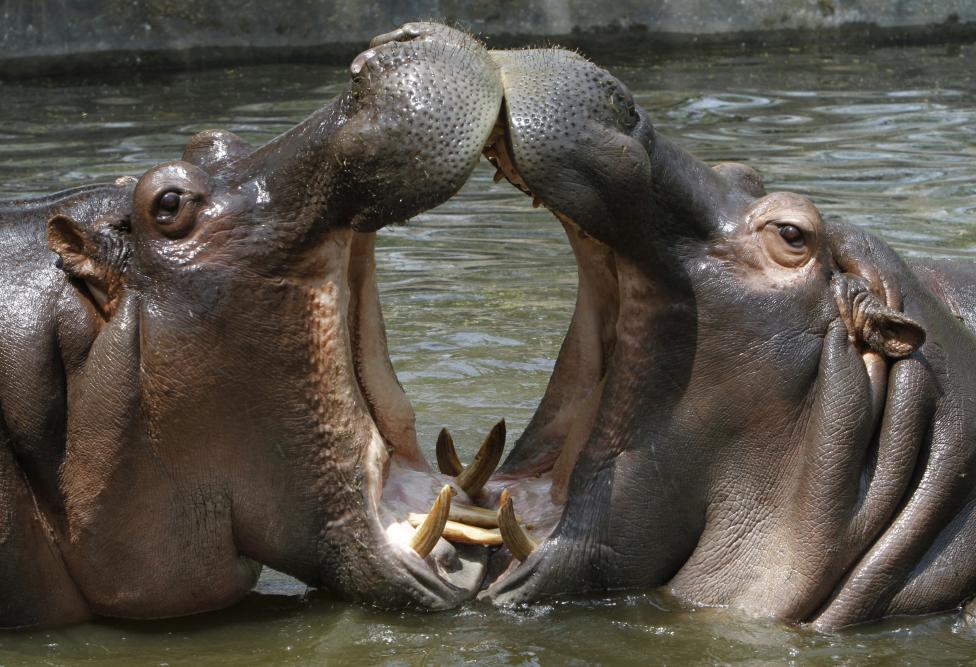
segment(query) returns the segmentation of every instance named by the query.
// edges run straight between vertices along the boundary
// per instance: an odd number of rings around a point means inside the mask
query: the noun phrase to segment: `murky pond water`
[[[168,665],[311,664],[686,664],[690,663],[805,664],[954,664],[976,660],[976,633],[950,615],[894,620],[827,637],[718,610],[682,610],[664,595],[640,594],[567,601],[499,611],[481,603],[439,614],[389,613],[338,602],[272,572],[244,603],[228,611],[165,622],[139,623],[98,622],[61,631],[0,635],[0,666],[44,664]],[[847,52],[709,53],[694,58],[611,54],[597,58],[629,85],[661,129],[706,160],[742,160],[760,169],[771,189],[787,188],[811,195],[827,216],[869,226],[908,254],[976,254],[976,45]],[[438,428],[449,426],[467,456],[498,417],[506,417],[513,435],[524,427],[542,393],[576,297],[574,263],[558,224],[505,183],[494,185],[486,163],[455,199],[405,226],[382,231],[378,253],[381,290],[394,363],[418,413],[419,429],[430,456]],[[0,85],[0,198],[55,190],[123,174],[139,175],[148,165],[177,157],[189,135],[203,128],[223,126],[258,144],[292,125],[337,92],[347,79],[340,68],[282,66],[147,76],[119,83],[36,82]]]

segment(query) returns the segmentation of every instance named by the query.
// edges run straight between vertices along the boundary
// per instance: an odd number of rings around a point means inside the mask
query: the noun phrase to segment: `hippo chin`
[[[494,555],[485,596],[501,605],[584,591],[664,587],[690,604],[722,606],[828,629],[890,616],[955,608],[976,592],[976,337],[976,276],[970,267],[936,262],[904,262],[878,239],[849,226],[825,223],[810,199],[793,193],[766,193],[758,173],[743,165],[725,164],[710,168],[658,133],[622,83],[576,54],[555,50],[491,52],[501,71],[505,98],[500,128],[485,152],[507,179],[547,207],[564,226],[580,270],[575,314],[544,397],[527,429],[488,486],[491,504],[500,503],[505,549]]]
[[[52,626],[100,615],[135,618],[172,617],[226,606],[250,590],[262,563],[357,600],[389,606],[448,607],[474,595],[482,581],[487,549],[436,543],[443,525],[414,531],[407,515],[426,511],[451,479],[430,469],[417,448],[413,414],[389,364],[373,269],[374,230],[447,200],[467,180],[497,119],[502,92],[496,69],[483,49],[464,36],[453,39],[384,44],[357,57],[349,90],[293,129],[257,150],[228,132],[203,132],[192,139],[181,160],[156,166],[139,178],[72,190],[41,199],[0,202],[0,277],[6,293],[0,311],[0,627]],[[458,501],[468,496],[455,484]]]

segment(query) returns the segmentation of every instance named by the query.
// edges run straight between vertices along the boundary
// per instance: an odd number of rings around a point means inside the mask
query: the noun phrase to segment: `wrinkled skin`
[[[349,90],[289,132],[256,150],[231,133],[212,131],[194,136],[181,160],[155,166],[139,179],[67,191],[44,199],[0,203],[0,281],[7,296],[0,303],[0,627],[52,626],[100,615],[151,619],[224,607],[241,597],[257,579],[259,562],[349,597],[387,606],[447,607],[473,595],[482,577],[485,551],[440,545],[426,561],[408,548],[402,510],[424,511],[444,483],[419,456],[411,411],[389,365],[373,275],[373,229],[405,219],[450,197],[468,177],[497,117],[501,95],[497,73],[483,49],[464,36],[385,44],[355,59]],[[406,479],[412,491],[406,508],[383,496],[385,481]]]
[[[758,174],[742,164],[706,166],[656,131],[620,81],[577,55],[557,50],[491,52],[500,69],[506,97],[501,121],[507,135],[485,151],[509,180],[538,199],[563,222],[579,264],[580,288],[576,311],[545,396],[528,428],[490,484],[492,507],[506,488],[538,545],[521,563],[502,550],[492,558],[492,579],[484,595],[501,605],[584,591],[667,587],[678,599],[832,629],[890,615],[923,613],[954,608],[976,592],[976,430],[976,287],[971,266],[903,261],[879,239],[849,226],[825,223],[811,201],[795,193],[766,193]]]

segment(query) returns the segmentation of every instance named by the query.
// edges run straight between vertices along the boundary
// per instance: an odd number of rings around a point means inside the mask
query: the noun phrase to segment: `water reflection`
[[[626,82],[660,127],[705,160],[745,160],[762,171],[770,189],[789,188],[812,196],[827,216],[872,227],[905,253],[976,255],[976,88],[971,69],[976,46],[950,48],[885,49],[861,53],[782,52],[765,54],[714,52],[695,58],[667,58],[658,54],[616,54],[611,69]],[[102,622],[50,633],[0,635],[0,664],[212,665],[269,664],[592,664],[736,662],[748,664],[923,663],[972,661],[976,638],[951,615],[888,622],[828,638],[769,622],[744,619],[723,610],[685,610],[657,593],[562,601],[524,609],[496,610],[479,603],[444,614],[388,613],[344,604],[273,573],[243,605],[220,613],[156,623]],[[449,426],[467,457],[498,417],[506,417],[514,434],[525,425],[544,388],[575,299],[574,264],[558,224],[506,184],[492,184],[491,170],[484,166],[456,199],[404,226],[383,231],[379,247],[379,276],[394,365],[418,412],[420,435],[430,454],[439,427]],[[3,85],[0,96],[0,197],[42,193],[124,174],[139,175],[147,166],[178,156],[189,135],[203,128],[224,127],[259,145],[294,124],[345,84],[343,68],[282,66],[152,76],[124,83],[27,82]]]

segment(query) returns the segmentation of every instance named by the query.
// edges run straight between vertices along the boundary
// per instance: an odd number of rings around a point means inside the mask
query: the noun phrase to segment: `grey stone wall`
[[[976,21],[976,0],[615,0],[606,2],[582,0],[0,0],[0,70],[69,67],[92,61],[91,56],[102,55],[101,63],[111,65],[156,57],[189,63],[215,58],[222,61],[259,60],[315,50],[343,58],[369,38],[409,20],[428,18],[461,22],[478,33],[508,43],[531,37],[578,42],[617,34],[704,37],[712,41],[742,39],[753,42],[784,31],[794,39],[814,39],[818,35],[851,27],[871,28],[877,35],[895,30],[902,34],[972,34]]]

